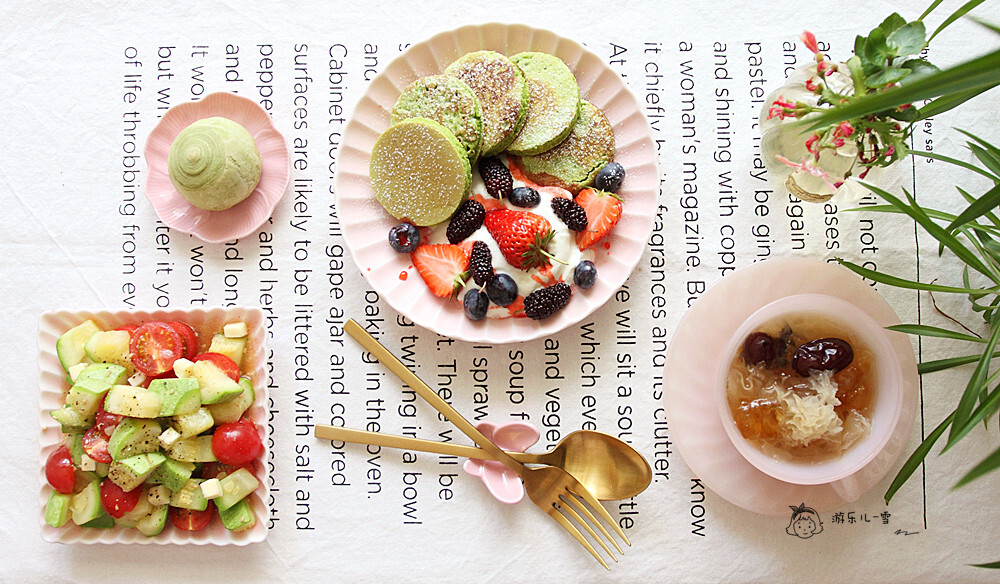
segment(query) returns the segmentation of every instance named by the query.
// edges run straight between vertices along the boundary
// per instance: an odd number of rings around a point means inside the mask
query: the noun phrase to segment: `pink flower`
[[[814,176],[822,178],[825,183],[829,186],[832,191],[836,191],[843,182],[835,183],[831,181],[828,172],[817,166],[808,157],[804,157],[800,163],[794,162],[778,154],[775,158],[779,161],[789,166],[798,171],[805,172]]]
[[[808,31],[804,31],[800,36],[801,40],[809,50],[815,54],[819,54],[819,50],[817,41],[814,34]]]
[[[850,137],[855,131],[852,125],[847,121],[843,121],[835,127],[833,135],[840,137]]]
[[[806,150],[813,154],[818,161],[820,154],[819,149],[816,145],[820,138],[818,134],[814,133],[806,140],[805,144]]]
[[[775,117],[777,117],[782,120],[789,116],[794,116],[795,103],[787,100],[781,94],[772,104],[768,112],[768,119]]]
[[[813,77],[811,77],[806,80],[805,85],[806,89],[811,92],[816,93],[819,91],[819,85],[815,82]]]

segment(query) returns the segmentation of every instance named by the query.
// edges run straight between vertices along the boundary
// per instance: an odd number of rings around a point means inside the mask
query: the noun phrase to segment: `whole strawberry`
[[[515,268],[527,270],[544,265],[548,265],[553,257],[546,249],[555,234],[546,218],[531,212],[501,209],[486,214],[484,224],[490,234],[497,243],[503,255],[509,264]]]

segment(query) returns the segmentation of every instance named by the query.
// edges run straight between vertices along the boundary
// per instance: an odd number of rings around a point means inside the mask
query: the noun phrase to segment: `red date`
[[[820,371],[831,370],[836,373],[850,365],[854,358],[853,349],[847,341],[839,338],[822,338],[805,343],[797,348],[793,356],[792,365],[795,372],[804,377],[809,376],[810,372],[816,370]]]

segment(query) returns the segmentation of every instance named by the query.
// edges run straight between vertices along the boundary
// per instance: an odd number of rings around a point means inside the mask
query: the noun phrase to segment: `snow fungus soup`
[[[741,435],[758,449],[776,459],[800,463],[819,462],[838,457],[869,434],[877,379],[873,353],[852,331],[840,324],[813,313],[794,313],[766,322],[747,335],[732,361],[726,380],[726,396],[732,416]]]

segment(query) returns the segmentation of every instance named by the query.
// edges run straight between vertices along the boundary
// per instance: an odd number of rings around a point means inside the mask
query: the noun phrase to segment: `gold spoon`
[[[551,450],[541,454],[510,452],[506,453],[519,462],[533,464],[544,464],[564,469],[574,477],[599,500],[618,500],[632,498],[647,488],[651,481],[651,468],[641,454],[625,442],[613,436],[595,431],[579,430],[570,433]],[[486,460],[495,459],[484,449],[447,442],[441,442],[365,431],[325,425],[316,425],[314,434],[317,438],[397,448]]]

